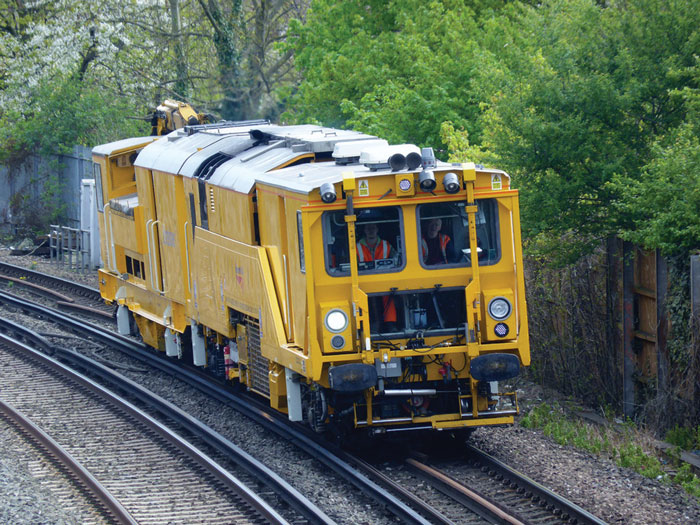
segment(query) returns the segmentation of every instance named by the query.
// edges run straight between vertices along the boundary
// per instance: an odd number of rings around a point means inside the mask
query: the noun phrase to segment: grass
[[[616,432],[605,427],[589,424],[567,416],[562,407],[557,404],[550,405],[543,403],[531,409],[520,421],[520,426],[527,428],[540,429],[548,436],[561,445],[568,445],[598,455],[605,455],[614,461],[618,466],[632,469],[646,477],[656,479],[665,483],[677,483],[688,493],[700,499],[700,479],[691,470],[689,465],[680,462],[680,445],[674,442],[679,448],[673,459],[679,467],[675,475],[668,473],[655,453],[647,451],[653,447],[644,447],[645,439],[632,422],[624,423],[622,432]],[[700,434],[700,426],[693,434],[693,442],[686,433],[678,431],[674,434],[684,444],[691,443],[690,449],[697,447]]]
[[[668,431],[665,437],[665,440],[670,443],[679,447],[684,450],[695,450],[700,449],[700,425],[694,428],[681,427],[677,425]]]

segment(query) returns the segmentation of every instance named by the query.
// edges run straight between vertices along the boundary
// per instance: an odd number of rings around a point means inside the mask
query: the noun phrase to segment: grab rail
[[[192,293],[191,278],[190,270],[189,253],[188,229],[189,222],[185,220],[184,226],[185,248],[186,261],[187,271],[187,275],[188,289],[190,293]]]
[[[153,255],[151,258],[151,264],[152,268],[155,261],[156,248],[155,243],[155,227],[161,220],[150,220],[150,235],[152,246]],[[153,277],[152,280],[152,287],[161,294],[165,292],[164,282],[162,288],[156,284],[158,283],[153,283]],[[163,276],[159,274],[159,278],[160,276],[164,280]],[[149,247],[149,253],[151,251]],[[147,224],[147,228],[149,227]]]

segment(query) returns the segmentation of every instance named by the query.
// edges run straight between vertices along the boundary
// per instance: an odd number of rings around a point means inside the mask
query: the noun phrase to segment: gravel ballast
[[[472,440],[475,445],[520,471],[541,484],[569,499],[609,523],[632,524],[677,524],[700,523],[700,505],[698,500],[688,495],[678,485],[669,485],[644,477],[629,469],[619,467],[610,460],[557,444],[539,431],[516,426],[508,428],[482,428],[473,433]],[[21,457],[7,449],[8,443],[3,438],[0,449],[0,522],[27,523],[34,522],[57,523],[71,523],[71,516],[58,514],[54,517],[47,517],[47,500],[50,496],[37,489],[37,482],[22,464]],[[97,288],[97,274],[82,274],[59,268],[42,258],[9,256],[7,250],[0,250],[0,260],[77,281]],[[297,461],[299,479],[303,478],[306,471],[304,458],[295,454],[280,443],[271,448],[280,448],[277,460],[286,457],[286,461]],[[361,511],[355,514],[348,508],[345,523],[356,523],[368,518]],[[215,427],[224,415],[214,407],[209,423]],[[22,508],[22,516],[32,516],[36,519],[16,520],[16,509]],[[518,395],[523,399],[534,394],[528,389]],[[244,441],[246,429],[239,429]],[[321,484],[317,490],[324,490]],[[7,521],[6,516],[14,518]]]

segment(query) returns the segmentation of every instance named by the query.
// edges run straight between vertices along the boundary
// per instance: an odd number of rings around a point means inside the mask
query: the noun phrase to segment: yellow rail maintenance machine
[[[467,164],[449,164],[436,160],[431,148],[392,144],[365,134],[310,125],[276,126],[262,120],[185,126],[162,137],[133,138],[96,147],[93,152],[101,225],[101,255],[105,266],[99,272],[100,291],[106,300],[118,304],[117,322],[120,333],[140,334],[144,342],[172,358],[186,360],[220,378],[244,384],[294,421],[306,421],[315,431],[365,429],[372,434],[411,429],[466,430],[476,426],[510,424],[518,410],[516,395],[503,386],[530,362],[521,244],[518,194],[503,171]]]

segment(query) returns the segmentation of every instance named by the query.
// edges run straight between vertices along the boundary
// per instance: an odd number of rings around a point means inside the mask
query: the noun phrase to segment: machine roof
[[[265,177],[270,170],[293,160],[306,153],[332,153],[336,143],[343,142],[376,140],[376,137],[357,132],[311,125],[283,126],[258,123],[246,126],[217,127],[210,129],[200,129],[192,134],[186,127],[159,139],[142,150],[135,162],[135,166],[191,177],[197,176],[201,166],[216,155],[222,157],[212,173],[208,173],[206,179],[210,184],[246,193],[250,192],[257,181],[266,178],[273,181],[280,177],[274,174]],[[298,183],[290,185],[289,189],[307,193],[316,187]],[[331,162],[322,164],[327,169],[334,166]]]
[[[92,153],[96,155],[105,156],[114,154],[121,150],[127,149],[154,141],[158,137],[148,136],[143,137],[137,137],[124,139],[106,144],[100,145],[93,148]]]
[[[344,151],[353,156],[363,150],[365,142],[368,147],[377,147],[377,137],[357,132],[310,125],[281,126],[257,122],[253,123],[231,123],[230,127],[223,122],[211,127],[199,126],[195,129],[183,128],[156,140],[142,150],[135,162],[136,166],[189,177],[199,177],[213,185],[248,194],[257,182],[298,193],[308,194],[326,182],[341,183],[345,171],[353,171],[356,177],[368,178],[392,173],[389,169],[373,170],[357,163],[356,159],[345,164],[337,164],[329,160],[334,149],[340,143],[339,151]],[[119,149],[139,144],[148,138],[135,138],[99,146],[92,151],[97,154],[109,154]],[[304,153],[327,154],[328,162],[305,163],[271,171],[302,156]],[[452,164],[439,162],[435,169],[448,169]]]

